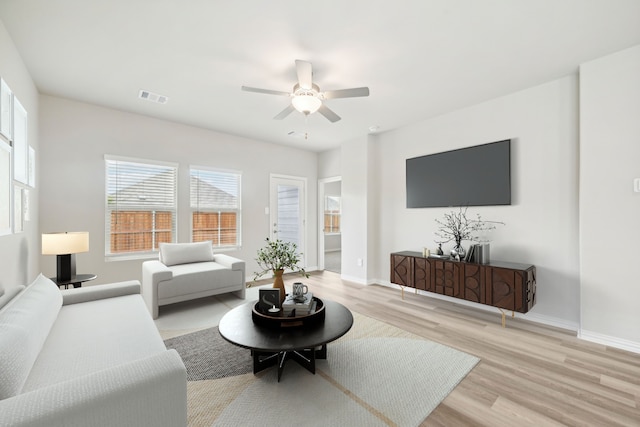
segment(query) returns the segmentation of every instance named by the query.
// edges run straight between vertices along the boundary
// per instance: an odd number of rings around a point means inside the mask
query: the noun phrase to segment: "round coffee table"
[[[230,343],[251,350],[253,358],[253,370],[254,374],[274,365],[278,365],[278,382],[280,380],[285,363],[289,360],[294,360],[311,372],[315,375],[315,359],[326,359],[326,345],[347,333],[353,325],[353,316],[347,308],[336,302],[323,300],[325,307],[325,318],[324,323],[310,327],[294,327],[275,329],[255,324],[252,318],[252,311],[257,301],[244,304],[231,310],[223,316],[219,323],[219,331],[221,336]]]

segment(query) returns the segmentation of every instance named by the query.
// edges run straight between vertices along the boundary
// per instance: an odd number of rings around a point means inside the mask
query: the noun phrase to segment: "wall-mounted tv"
[[[406,182],[407,208],[507,205],[511,205],[510,152],[511,139],[413,158],[406,160]]]

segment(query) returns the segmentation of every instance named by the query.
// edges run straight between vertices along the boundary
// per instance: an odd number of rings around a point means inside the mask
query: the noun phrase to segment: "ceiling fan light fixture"
[[[274,117],[275,120],[282,120],[295,110],[307,116],[316,112],[318,112],[328,120],[333,123],[342,119],[329,108],[323,104],[323,100],[329,99],[359,97],[369,96],[369,87],[364,87],[327,91],[321,92],[319,87],[312,80],[312,66],[308,61],[296,60],[296,70],[298,77],[298,82],[294,86],[292,92],[286,92],[242,86],[241,90],[245,91],[290,97],[291,102],[287,107]]]
[[[296,110],[306,115],[312,114],[318,110],[323,102],[312,93],[296,94],[292,99],[292,104]]]

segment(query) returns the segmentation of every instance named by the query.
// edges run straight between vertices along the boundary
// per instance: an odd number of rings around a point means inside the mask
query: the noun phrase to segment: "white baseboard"
[[[352,282],[363,285],[367,285],[375,283],[376,282],[370,281],[364,280],[364,279],[352,276],[341,274],[341,279],[347,281]]]
[[[640,354],[640,343],[615,337],[610,336],[582,329],[578,333],[578,338],[600,344]]]
[[[579,322],[573,322],[568,320],[540,314],[530,312],[525,315],[516,313],[517,317],[519,317],[533,322],[555,327],[562,329],[568,330],[577,333],[579,329]]]

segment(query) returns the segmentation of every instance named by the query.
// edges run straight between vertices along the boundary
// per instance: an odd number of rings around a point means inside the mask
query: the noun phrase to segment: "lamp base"
[[[57,255],[57,274],[56,278],[58,282],[69,281],[76,276],[76,269],[75,254],[63,254],[61,255]]]

